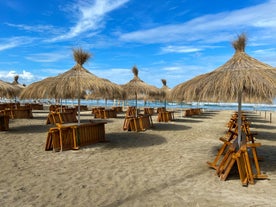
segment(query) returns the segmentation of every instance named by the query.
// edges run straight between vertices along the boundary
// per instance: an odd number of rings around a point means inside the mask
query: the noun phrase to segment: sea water
[[[161,107],[165,107],[168,109],[181,109],[196,108],[200,108],[210,110],[237,110],[238,106],[238,103],[218,103],[196,102],[191,102],[187,103],[183,102],[182,103],[176,102],[169,102],[165,103],[161,101],[149,101],[137,100],[137,108],[149,107],[156,108]],[[127,100],[123,101],[113,100],[80,100],[81,105],[86,105],[89,107],[93,107],[102,106],[106,107],[119,106],[136,106],[136,100]],[[276,104],[252,104],[242,103],[242,110],[251,111],[276,111]],[[75,100],[61,100],[58,102],[64,105],[77,105],[79,101]],[[55,100],[44,99],[46,100],[39,100],[40,103],[49,104],[56,104]],[[31,103],[31,100],[26,101]]]

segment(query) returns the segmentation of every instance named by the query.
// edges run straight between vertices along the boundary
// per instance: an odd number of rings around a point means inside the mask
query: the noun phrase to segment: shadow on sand
[[[140,133],[134,132],[123,132],[121,133],[107,133],[106,136],[106,140],[108,140],[109,141],[104,144],[104,147],[108,149],[111,148],[130,148],[149,147],[155,145],[159,145],[167,142],[165,138],[161,136],[152,134],[146,134],[143,132],[138,132]]]
[[[162,122],[158,123],[154,123],[153,128],[151,128],[152,130],[163,131],[170,131],[185,130],[189,129],[192,127],[177,124],[168,122],[164,123],[166,122]]]

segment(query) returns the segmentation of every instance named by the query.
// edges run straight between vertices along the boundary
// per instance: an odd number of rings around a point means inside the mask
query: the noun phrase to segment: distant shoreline
[[[192,108],[201,108],[207,110],[237,110],[238,103],[223,103],[201,102],[192,102],[184,103],[168,102],[165,107],[170,110],[174,110],[178,109],[180,110]],[[106,107],[119,106],[127,107],[128,106],[135,106],[135,100],[120,101],[114,100],[85,100],[81,99],[81,105],[86,105],[89,107],[95,107],[102,106]],[[276,104],[256,104],[242,103],[242,110],[251,111],[276,111]],[[138,108],[148,107],[155,108],[164,107],[165,105],[162,101],[149,101],[145,102],[142,100],[138,100],[137,103]],[[56,104],[55,100],[51,99],[41,99],[39,100],[28,100],[18,101],[23,105],[26,103],[36,103],[45,105],[54,105]],[[66,105],[70,106],[77,105],[77,100],[63,100],[61,105]],[[16,101],[9,99],[0,99],[0,103],[12,103]]]

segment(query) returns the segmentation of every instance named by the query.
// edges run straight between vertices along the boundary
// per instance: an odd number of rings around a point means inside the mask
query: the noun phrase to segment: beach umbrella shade
[[[251,103],[271,103],[275,95],[276,80],[275,78],[276,70],[271,66],[261,62],[245,53],[246,40],[246,36],[242,33],[232,44],[235,49],[235,54],[224,64],[213,71],[212,72],[200,75],[186,82],[180,84],[174,87],[171,92],[171,98],[173,99],[189,101],[228,102],[238,102],[238,143],[241,144],[241,106],[242,102]]]
[[[161,79],[162,85],[162,86],[163,87],[159,88],[159,92],[156,96],[152,97],[156,100],[159,100],[164,102],[164,106],[166,109],[167,100],[170,99],[170,94],[169,96],[171,89],[167,86],[167,82],[166,79]]]
[[[100,78],[93,74],[83,67],[83,65],[91,56],[91,54],[82,50],[83,49],[78,48],[73,50],[73,55],[76,62],[75,66],[69,70],[57,76],[48,78],[34,84],[33,88],[31,88],[31,91],[35,90],[35,86],[39,88],[41,94],[43,94],[44,98],[51,98],[74,99],[78,99],[78,124],[80,124],[80,101],[81,97],[83,97],[85,93],[92,93],[108,95],[117,95],[123,93],[122,89],[116,84],[111,82],[106,79]],[[29,87],[27,87],[24,92],[27,96]],[[26,97],[23,93],[20,97],[24,98]]]
[[[22,99],[42,99],[57,98],[54,93],[54,81],[56,77],[49,77],[44,79],[33,83],[24,88],[20,94],[19,98]]]
[[[152,85],[146,83],[138,77],[138,72],[139,72],[136,66],[135,65],[132,69],[132,71],[134,75],[133,79],[131,80],[127,83],[122,85],[122,87],[124,90],[128,98],[134,97],[136,102],[135,101],[136,108],[137,110],[137,102],[138,96],[145,98],[147,96],[153,96],[157,94],[159,94],[159,89],[156,87]]]
[[[14,97],[19,93],[20,89],[20,88],[13,85],[4,81],[0,80],[0,97],[3,97],[10,98]]]
[[[14,77],[14,81],[10,84],[15,85],[21,88],[25,88],[25,85],[23,85],[18,82],[19,76],[20,75],[15,75]]]
[[[102,78],[101,81],[105,82],[107,85],[109,84],[113,85],[114,89],[115,88],[117,89],[112,91],[113,92],[108,91],[104,93],[101,93],[101,91],[97,91],[93,93],[89,93],[89,92],[84,95],[85,98],[88,99],[105,99],[109,100],[114,99],[119,99],[123,97],[124,97],[124,93],[125,93],[122,87],[119,85],[115,83],[113,83],[107,79]]]
[[[20,94],[23,90],[25,87],[26,86],[21,84],[18,82],[19,76],[20,75],[15,75],[14,78],[14,80],[11,84],[18,88],[17,93],[15,95],[15,99],[16,101],[16,97],[20,95]]]
[[[170,96],[169,97],[171,89],[167,86],[167,82],[166,79],[161,79],[162,84],[163,84],[160,90],[161,90],[161,100],[165,101],[164,102],[165,110],[166,108],[167,100],[168,100]]]
[[[113,84],[117,89],[118,90],[114,90],[111,94],[110,92],[106,93],[101,93],[100,91],[92,93],[87,92],[84,96],[85,99],[95,99],[97,100],[104,99],[107,104],[107,100],[122,99],[125,95],[125,93],[123,89],[120,85],[113,83],[107,79],[104,79],[103,77],[102,81],[106,81],[107,84]]]

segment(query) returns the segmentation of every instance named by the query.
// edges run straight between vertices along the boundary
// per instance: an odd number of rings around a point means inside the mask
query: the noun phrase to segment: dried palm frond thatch
[[[121,87],[117,84],[113,83],[106,79],[100,78],[90,72],[82,66],[91,56],[91,54],[82,50],[83,49],[78,48],[73,50],[73,54],[76,64],[69,70],[55,77],[50,77],[45,79],[41,81],[36,82],[28,86],[21,94],[21,98],[53,98],[74,99],[78,98],[84,92],[94,93],[106,97],[119,97],[123,92]]]
[[[152,95],[157,94],[159,93],[158,88],[152,85],[146,83],[138,77],[138,72],[139,72],[136,66],[135,65],[132,69],[132,71],[134,75],[133,79],[131,80],[127,83],[122,85],[122,86],[126,93],[128,98],[132,96],[132,97],[135,96],[135,98],[138,94],[147,96],[148,95]]]
[[[11,98],[15,97],[19,92],[20,89],[17,87],[11,84],[4,81],[0,80],[0,97],[3,98],[1,97]]]
[[[171,96],[174,99],[179,99],[187,101],[225,102],[238,102],[238,143],[241,143],[241,102],[254,103],[271,103],[275,95],[276,81],[275,77],[276,72],[274,68],[251,57],[245,53],[246,36],[243,34],[238,36],[238,39],[232,43],[232,44],[235,49],[235,53],[231,59],[214,71],[196,77],[186,82],[180,84],[172,89]]]
[[[235,53],[232,58],[212,72],[200,75],[190,80],[180,84],[174,87],[171,92],[171,97],[174,99],[190,101],[237,102],[238,93],[242,91],[243,95],[243,102],[252,103],[271,103],[274,95],[274,91],[276,84],[275,78],[276,70],[271,66],[261,62],[245,53],[246,37],[243,33],[232,44],[235,49]]]
[[[136,109],[137,107],[137,102],[138,96],[140,100],[141,99],[147,100],[151,96],[153,96],[159,93],[159,89],[156,87],[152,85],[146,83],[138,77],[138,68],[135,66],[133,66],[132,71],[134,75],[133,79],[128,82],[128,83],[121,85],[126,94],[126,98],[130,99],[134,99],[136,102]]]
[[[236,52],[245,52],[245,48],[247,40],[247,38],[245,34],[244,33],[240,35],[239,35],[237,40],[236,40],[232,42],[232,46],[233,46]]]
[[[56,98],[54,99],[60,98],[56,96],[54,92],[54,87],[55,77],[49,77],[40,81],[34,82],[26,87],[20,94],[20,99],[45,99]]]
[[[89,60],[92,55],[91,54],[91,53],[85,51],[81,48],[75,48],[74,50],[73,48],[73,53],[74,59],[76,62],[77,63],[82,66],[83,64]]]
[[[11,83],[14,85],[19,84],[18,79],[19,79],[19,75],[15,75],[14,77],[14,81]]]
[[[14,77],[14,81],[10,84],[17,86],[15,87],[19,87],[19,94],[20,92],[23,88],[24,88],[26,87],[18,82],[19,76],[20,75],[15,75]],[[19,95],[18,93],[17,95]]]
[[[167,86],[167,82],[166,79],[161,79],[162,85],[163,86],[159,89],[159,93],[155,96],[155,99],[163,101],[168,100],[170,98],[169,95],[171,89]]]
[[[21,98],[51,98],[74,99],[78,99],[78,105],[80,105],[80,98],[85,96],[86,93],[92,94],[99,94],[102,96],[109,97],[120,96],[123,92],[122,88],[118,85],[109,81],[110,80],[100,78],[93,74],[83,67],[83,65],[91,56],[91,54],[82,50],[83,49],[78,48],[73,50],[73,54],[76,64],[69,70],[55,77],[50,77],[38,82],[34,83],[27,87],[21,95]]]

